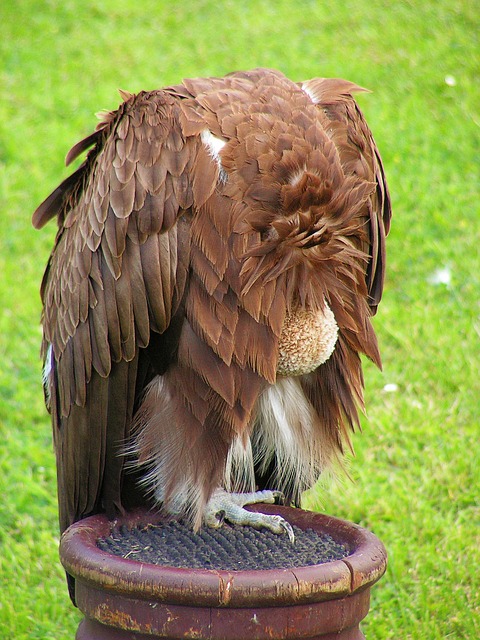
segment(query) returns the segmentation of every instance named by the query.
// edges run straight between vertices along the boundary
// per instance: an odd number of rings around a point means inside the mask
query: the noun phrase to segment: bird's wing
[[[223,194],[221,168],[215,157],[208,127],[214,124],[186,90],[181,88],[129,96],[116,113],[108,114],[98,131],[76,145],[67,157],[68,161],[93,144],[85,163],[36,210],[33,221],[37,228],[56,215],[60,230],[42,283],[44,350],[56,449],[61,529],[92,512],[104,510],[113,515],[122,505],[125,461],[119,453],[128,438],[137,402],[151,376],[145,354],[156,372],[163,374],[165,415],[176,415],[162,421],[153,448],[163,442],[168,449],[168,477],[174,480],[188,464],[190,450],[199,469],[192,474],[207,496],[222,475],[224,459],[233,438],[247,425],[261,386],[275,381],[279,325],[273,331],[268,310],[279,306],[271,285],[258,312],[247,311],[241,303],[240,271],[244,252],[259,233],[235,234],[235,223],[245,215],[245,204]],[[140,462],[148,458],[148,447],[144,447]],[[243,92],[243,101],[248,102],[248,91]]]
[[[175,361],[161,379],[161,393],[152,388],[142,405],[143,421],[151,425],[144,433],[139,446],[141,461],[162,461],[162,477],[168,479],[167,486],[160,488],[165,501],[177,499],[187,484],[193,493],[201,494],[194,507],[197,516],[213,488],[221,481],[229,448],[234,437],[247,437],[246,430],[259,393],[268,382],[273,383],[276,376],[277,348],[284,303],[281,296],[275,296],[274,282],[265,286],[264,296],[252,296],[250,305],[243,294],[241,271],[246,251],[261,237],[257,231],[237,232],[249,209],[239,194],[232,195],[230,190],[235,190],[236,178],[224,164],[226,152],[237,144],[235,131],[222,130],[220,111],[229,114],[237,108],[241,122],[248,122],[247,112],[250,101],[250,83],[233,92],[229,80],[213,79],[186,80],[183,85],[167,88],[169,94],[179,99],[182,111],[182,125],[185,135],[199,135],[201,142],[198,154],[208,160],[201,171],[195,170],[193,175],[194,213],[190,228],[190,268],[184,320]],[[215,188],[211,189],[212,178]]]
[[[318,106],[321,113],[326,131],[336,146],[346,175],[354,174],[376,185],[369,198],[365,212],[365,218],[367,234],[367,243],[361,248],[370,258],[367,268],[366,276],[370,307],[374,314],[382,296],[385,271],[385,238],[390,228],[391,210],[390,197],[381,156],[361,110],[351,94],[366,90],[351,82],[341,79],[316,78],[300,84]]]
[[[139,347],[150,346],[151,336],[171,333],[183,301],[189,261],[189,213],[194,197],[200,202],[214,187],[216,177],[206,170],[207,183],[200,190],[190,178],[194,164],[199,162],[196,138],[183,136],[179,122],[178,101],[160,90],[135,96],[128,95],[118,111],[108,114],[96,132],[75,146],[67,157],[69,161],[91,145],[95,145],[80,168],[48,197],[34,214],[33,223],[37,228],[56,215],[59,229],[42,285],[45,369],[54,427],[58,473],[61,528],[92,512],[105,509],[111,512],[120,505],[121,479],[125,460],[118,454],[128,438],[135,396],[141,389]],[[169,358],[172,340],[166,340],[156,349],[160,365]]]
[[[324,418],[326,433],[335,434],[338,449],[343,449],[342,441],[350,444],[349,433],[359,422],[357,405],[363,407],[363,377],[360,358],[361,353],[365,354],[381,368],[381,361],[375,334],[369,318],[375,313],[382,295],[385,270],[385,238],[389,231],[391,215],[391,204],[382,161],[371,132],[352,94],[366,89],[342,79],[317,78],[299,84],[317,106],[324,129],[336,147],[345,176],[355,176],[372,185],[368,197],[358,202],[362,204],[356,214],[358,229],[363,231],[350,239],[367,259],[366,267],[362,257],[358,262],[355,269],[362,263],[363,282],[357,278],[355,285],[352,280],[345,289],[346,298],[341,305],[336,304],[333,308],[340,329],[337,345],[332,357],[313,373],[302,380],[304,391],[319,414]],[[340,281],[348,282],[339,272]]]

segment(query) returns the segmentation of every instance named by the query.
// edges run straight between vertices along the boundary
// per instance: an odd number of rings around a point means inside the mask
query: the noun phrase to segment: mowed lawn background
[[[441,640],[480,637],[479,396],[480,193],[479,188],[480,114],[478,29],[480,10],[469,0],[425,0],[421,2],[383,2],[379,0],[313,1],[145,1],[2,0],[0,9],[0,639],[72,639],[81,614],[70,605],[57,551],[58,544],[55,473],[49,419],[43,405],[39,348],[41,336],[39,286],[56,231],[53,222],[39,232],[31,228],[31,212],[70,171],[62,160],[72,144],[93,130],[98,110],[116,108],[120,100],[116,89],[152,89],[196,75],[216,75],[257,66],[276,67],[296,81],[316,76],[342,76],[374,91],[358,97],[382,153],[393,199],[394,220],[388,243],[388,265],[385,295],[375,321],[384,361],[384,373],[365,363],[367,419],[363,420],[363,433],[354,437],[356,456],[347,462],[353,482],[326,483],[310,494],[308,505],[367,526],[383,540],[389,555],[388,573],[373,590],[372,609],[362,627],[368,640],[405,639]]]

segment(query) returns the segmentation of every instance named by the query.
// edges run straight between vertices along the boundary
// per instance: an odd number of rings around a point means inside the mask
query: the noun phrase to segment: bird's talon
[[[274,504],[281,505],[285,505],[286,501],[285,495],[283,492],[276,490],[272,491],[272,492],[274,499]]]
[[[218,524],[218,527],[221,527],[223,524],[225,520],[226,514],[225,510],[221,510],[215,513],[215,518]]]
[[[282,519],[281,519],[280,523],[283,528],[287,534],[292,545],[295,543],[295,535],[292,526],[286,520]]]

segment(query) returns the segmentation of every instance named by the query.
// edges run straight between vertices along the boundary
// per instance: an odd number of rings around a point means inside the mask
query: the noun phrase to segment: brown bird
[[[143,504],[160,504],[166,513],[186,516],[193,525],[220,526],[223,519],[292,534],[291,526],[279,517],[251,513],[241,507],[255,501],[273,502],[282,493],[287,503],[299,504],[301,495],[343,451],[363,405],[362,352],[380,367],[380,356],[371,320],[382,295],[385,261],[385,238],[391,218],[390,201],[381,159],[369,128],[351,93],[364,90],[347,80],[318,78],[296,84],[277,71],[260,69],[215,78],[185,80],[182,84],[135,95],[123,93],[119,110],[105,114],[95,132],[71,148],[66,164],[91,147],[84,163],[37,208],[32,221],[37,229],[56,216],[59,230],[42,284],[44,378],[56,449],[61,530],[87,515],[105,511],[112,518],[124,509]]]

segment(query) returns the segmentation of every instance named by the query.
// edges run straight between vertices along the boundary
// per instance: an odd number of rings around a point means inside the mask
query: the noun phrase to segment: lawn
[[[382,539],[390,556],[387,574],[373,590],[372,609],[362,628],[368,640],[412,640],[474,639],[480,637],[479,391],[480,261],[479,151],[480,147],[478,9],[470,0],[426,0],[422,2],[363,0],[329,3],[324,0],[158,1],[1,0],[0,17],[0,457],[0,638],[72,640],[80,615],[69,602],[57,551],[58,542],[54,466],[49,420],[43,405],[39,351],[40,280],[56,232],[53,223],[36,232],[30,222],[33,209],[69,172],[62,163],[68,149],[95,126],[94,112],[117,107],[119,88],[133,91],[156,88],[195,75],[219,75],[235,69],[274,66],[298,81],[317,75],[345,77],[374,91],[359,98],[383,155],[393,199],[394,219],[389,239],[386,291],[375,322],[384,360],[383,374],[365,364],[367,416],[354,440],[356,455],[347,462],[352,480],[326,484],[309,495],[309,505],[368,527]]]

